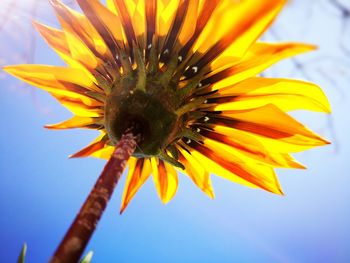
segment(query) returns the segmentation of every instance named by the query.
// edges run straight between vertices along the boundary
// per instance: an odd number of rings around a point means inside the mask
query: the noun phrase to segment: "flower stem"
[[[122,174],[128,160],[135,149],[137,143],[136,138],[132,133],[125,133],[122,137],[115,149],[113,154],[105,166],[103,171],[76,217],[54,254],[50,261],[52,263],[75,263],[79,261],[101,217]]]

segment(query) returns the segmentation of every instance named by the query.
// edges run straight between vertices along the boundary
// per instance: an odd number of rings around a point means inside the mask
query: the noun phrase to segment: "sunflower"
[[[258,77],[261,72],[280,60],[313,50],[316,46],[299,43],[267,43],[256,41],[269,26],[285,4],[284,0],[119,0],[107,0],[106,6],[98,0],[77,0],[83,13],[72,10],[57,0],[51,0],[62,29],[57,29],[35,22],[35,26],[49,46],[53,48],[66,63],[67,67],[40,65],[20,65],[4,67],[5,71],[30,84],[47,91],[74,114],[72,118],[61,123],[45,126],[50,129],[64,129],[83,128],[99,130],[101,134],[89,145],[70,157],[95,157],[109,159],[115,146],[127,128],[133,126],[140,136],[137,148],[128,163],[129,167],[121,207],[122,212],[141,186],[152,175],[160,199],[165,203],[172,199],[178,188],[178,171],[188,175],[201,190],[213,199],[214,194],[210,178],[211,173],[237,183],[279,194],[283,194],[273,168],[304,168],[290,154],[329,143],[324,139],[310,130],[286,113],[287,111],[303,109],[330,113],[330,107],[326,97],[319,87],[314,84],[296,80]]]

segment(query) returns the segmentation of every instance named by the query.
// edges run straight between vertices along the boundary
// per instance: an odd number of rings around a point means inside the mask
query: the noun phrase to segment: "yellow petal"
[[[211,64],[212,68],[216,68],[225,63],[227,67],[229,63],[227,63],[229,59],[234,60],[234,59],[243,57],[249,48],[265,31],[272,22],[279,12],[284,5],[286,1],[282,0],[282,1],[271,0],[269,1],[251,1],[251,9],[256,9],[260,8],[256,5],[260,5],[261,10],[258,14],[259,18],[254,21],[253,17],[253,22],[248,29],[243,28],[244,32],[221,54]],[[241,13],[245,16],[247,14]]]
[[[139,46],[140,47],[144,49],[145,47],[146,49],[146,35],[145,33],[147,29],[146,23],[146,19],[145,14],[146,16],[145,3],[147,1],[138,0],[140,1],[136,1],[136,3],[132,17],[132,22],[135,32],[135,34],[138,40]],[[128,1],[126,2],[130,2],[132,1]]]
[[[118,15],[115,14],[103,5],[100,1],[96,0],[78,0],[78,2],[90,22],[95,28],[104,41],[106,45],[109,49],[111,53],[115,55],[117,47],[122,45],[120,44],[124,42],[122,27],[122,24]]]
[[[178,50],[183,47],[193,34],[195,30],[195,26],[197,14],[198,4],[198,0],[191,0],[185,1],[181,0],[177,8],[175,16],[167,35],[164,45],[162,48],[162,52],[169,51],[172,53],[178,53]],[[168,55],[165,53],[161,54],[169,57],[170,53]],[[163,60],[163,58],[160,59]]]
[[[194,158],[208,171],[216,175],[237,183],[255,188],[257,187],[276,194],[283,194],[274,171],[273,168],[267,166],[254,163],[248,163],[243,161],[224,149],[214,149],[208,148],[205,144],[203,145],[194,142],[189,146],[183,146],[188,148]]]
[[[146,58],[149,54],[149,45],[152,44],[153,38],[155,36],[157,28],[157,1],[159,0],[147,0],[149,1],[145,1],[145,7],[144,5],[145,11],[145,31],[146,43],[145,47],[147,48]]]
[[[233,65],[226,64],[225,67],[212,68],[213,72],[206,79],[202,81],[203,86],[210,83],[213,84],[213,90],[231,86],[241,81],[255,76],[263,71],[275,63],[283,59],[314,50],[316,46],[297,43],[281,43],[277,44],[259,43],[255,43],[250,49],[246,55],[239,61],[235,60]]]
[[[33,24],[38,31],[51,48],[65,61],[65,63],[71,67],[80,69],[84,71],[90,79],[97,83],[94,77],[89,70],[90,66],[84,66],[85,62],[81,59],[73,58],[67,41],[65,32],[36,22],[34,20]]]
[[[82,42],[78,37],[68,31],[65,31],[65,34],[70,51],[73,59],[78,61],[87,68],[90,69],[94,69],[98,67],[96,66],[103,64],[102,60],[97,58],[96,56],[86,44],[86,43]]]
[[[98,127],[102,125],[96,123],[103,121],[103,119],[99,118],[84,117],[78,116],[73,116],[72,118],[57,124],[45,125],[45,129],[46,128],[54,130],[66,129],[81,128],[96,128],[95,125]]]
[[[95,29],[90,23],[87,17],[72,9],[65,5],[59,0],[51,0],[51,4],[52,4],[56,13],[58,19],[66,35],[69,34],[69,40],[67,36],[67,43],[71,42],[73,37],[75,38],[75,42],[80,42],[80,45],[82,48],[87,49],[98,57],[98,54],[102,55],[111,59],[112,57],[108,50],[107,46],[101,38],[101,37]],[[88,53],[85,49],[84,53]],[[70,48],[72,53],[71,46]]]
[[[218,93],[214,94],[213,99],[208,100],[211,102],[220,104],[214,109],[218,111],[225,110],[237,110],[261,107],[270,103],[278,107],[284,111],[288,111],[292,110],[301,109],[325,112],[330,113],[330,105],[327,98],[321,89],[317,85],[301,81],[285,79],[253,78],[251,78],[230,87],[220,89]]]
[[[124,33],[129,47],[133,47],[133,42],[137,42],[136,38],[137,39],[133,24],[132,18],[136,7],[136,4],[134,0],[127,1],[119,0],[114,0],[114,5],[120,18],[123,27],[123,31]],[[142,21],[140,22],[144,24]]]
[[[197,17],[199,2],[199,0],[189,0],[189,6],[184,18],[183,24],[180,31],[177,40],[178,38],[179,43],[183,46],[187,43],[195,31],[195,25],[197,21]]]
[[[173,167],[169,164],[157,158],[151,158],[152,172],[155,185],[159,196],[161,200],[164,204],[168,203],[174,196],[177,190],[178,184],[178,178],[177,173]]]
[[[94,153],[104,148],[107,140],[108,138],[106,134],[107,133],[102,132],[91,144],[83,148],[83,149],[76,153],[68,157],[73,158],[78,158],[91,156]]]
[[[99,118],[103,116],[104,114],[104,110],[99,106],[90,104],[91,101],[90,98],[81,95],[73,96],[67,96],[56,93],[49,93],[54,97],[55,97],[58,101],[75,115],[83,117],[90,117]]]
[[[102,90],[98,87],[95,84],[84,71],[74,68],[68,68],[55,66],[39,65],[17,65],[13,66],[7,66],[3,68],[6,72],[34,86],[36,86],[52,93],[54,93],[69,96],[75,96],[80,94],[84,94],[88,91],[93,91],[102,92]],[[91,98],[91,105],[95,102],[100,105],[102,105],[96,101]]]
[[[165,38],[170,30],[172,24],[175,18],[176,12],[180,2],[179,0],[158,0],[157,3],[157,25],[156,32],[159,37],[160,35],[159,44],[160,48],[164,47],[163,46],[163,42],[165,41]]]
[[[215,196],[214,192],[208,171],[194,158],[187,151],[180,147],[178,147],[179,153],[180,151],[179,161],[185,166],[185,170],[181,170],[181,172],[183,172],[190,177],[193,182],[205,193],[211,198],[214,198]]]
[[[121,213],[123,212],[131,200],[139,189],[145,182],[149,177],[151,172],[151,167],[150,160],[146,159],[142,159],[132,158],[129,162],[129,168],[128,175],[126,180],[126,184],[124,188],[124,190],[120,212]]]
[[[273,157],[275,161],[277,157],[278,162],[285,163],[284,158],[278,157],[279,155],[284,154],[295,153],[307,150],[313,148],[318,145],[293,144],[293,141],[279,140],[272,138],[262,136],[257,134],[251,133],[246,131],[238,130],[232,127],[228,127],[225,125],[220,124],[211,127],[215,131],[226,136],[230,137],[234,137],[238,134],[242,134],[242,136],[249,136],[246,138],[251,138],[261,144],[263,148],[268,150],[269,154],[270,152]]]
[[[34,26],[45,40],[47,44],[59,54],[63,54],[67,55],[71,53],[70,52],[68,48],[67,43],[64,32],[62,31],[34,21],[33,22]]]
[[[41,88],[47,91],[59,101],[63,105],[76,115],[88,117],[99,117],[103,115],[103,111],[100,107],[104,105],[101,102],[84,95],[89,90],[101,91],[86,75],[84,71],[78,69],[38,65],[18,65],[16,66],[10,66],[4,67],[5,71],[30,84]]]
[[[276,152],[272,152],[269,148],[265,148],[264,145],[255,138],[246,133],[234,129],[230,129],[228,133],[219,126],[214,126],[209,130],[201,129],[201,135],[205,138],[207,142],[206,144],[214,144],[217,142],[219,143],[218,147],[224,147],[227,151],[231,151],[238,156],[242,156],[243,159],[248,158],[248,162],[254,162],[266,165],[273,167],[288,168],[305,168],[298,163],[290,156],[288,154]]]
[[[110,159],[114,151],[115,147],[113,146],[105,145],[105,147],[90,154],[90,156],[97,158],[108,160]]]
[[[237,111],[224,111],[221,113],[219,118],[213,117],[210,123],[219,123],[224,124],[229,127],[272,139],[285,141],[290,143],[304,145],[310,145],[314,146],[323,145],[328,143],[325,139],[314,133],[272,104],[268,104],[268,105],[254,109]]]
[[[285,0],[272,0],[258,1],[252,0],[242,1],[222,0],[216,9],[207,24],[194,47],[194,51],[204,54],[195,65],[200,68],[215,60],[220,54],[225,57],[228,55],[232,57],[241,57],[263,32],[272,21],[284,4]],[[225,50],[227,54],[222,54]]]
[[[108,9],[113,13],[116,15],[117,15],[117,9],[114,3],[114,0],[106,0],[106,4]]]

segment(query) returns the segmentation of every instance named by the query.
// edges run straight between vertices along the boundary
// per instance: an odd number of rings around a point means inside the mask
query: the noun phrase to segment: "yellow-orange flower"
[[[330,113],[329,103],[320,88],[314,84],[294,80],[256,77],[265,69],[282,59],[313,50],[315,46],[298,43],[272,43],[256,42],[285,4],[285,0],[220,0],[107,0],[107,7],[97,0],[77,0],[84,14],[74,11],[57,0],[51,0],[62,29],[57,29],[34,22],[35,26],[46,41],[61,57],[66,63],[67,67],[39,65],[21,65],[4,67],[7,72],[31,84],[47,91],[74,114],[72,118],[59,124],[47,125],[48,129],[62,129],[81,128],[98,129],[102,134],[88,146],[71,157],[93,156],[108,159],[125,128],[132,123],[143,136],[139,147],[129,162],[129,169],[121,207],[123,211],[137,191],[152,174],[157,191],[162,201],[166,204],[175,195],[178,184],[178,175],[176,169],[188,175],[198,187],[211,197],[215,197],[210,179],[210,173],[247,186],[266,190],[273,193],[283,194],[273,168],[305,168],[292,158],[290,154],[326,144],[326,140],[309,130],[286,113],[286,111],[303,109]]]

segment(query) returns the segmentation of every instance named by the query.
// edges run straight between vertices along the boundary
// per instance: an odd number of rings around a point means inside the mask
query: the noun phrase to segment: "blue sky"
[[[297,155],[297,159],[309,167],[306,171],[279,170],[278,174],[286,196],[282,197],[237,185],[214,176],[212,178],[216,196],[212,201],[199,191],[187,177],[181,175],[178,193],[168,205],[162,205],[156,194],[152,180],[148,181],[136,196],[122,216],[118,214],[125,177],[120,183],[87,249],[95,251],[93,262],[350,262],[350,189],[350,173],[348,168],[350,152],[349,78],[350,59],[340,43],[346,42],[347,29],[339,16],[339,11],[327,1],[308,1],[296,0],[291,2],[264,39],[272,41],[281,40],[303,41],[320,45],[320,50],[314,54],[304,56],[296,61],[304,64],[303,72],[295,71],[295,62],[284,62],[265,73],[269,76],[308,78],[322,86],[330,99],[334,111],[331,117],[316,113],[297,112],[292,113],[315,130],[333,141],[333,145],[316,149]],[[68,160],[67,156],[89,143],[97,134],[92,131],[50,131],[43,128],[45,124],[58,122],[70,116],[56,101],[40,90],[22,84],[18,81],[1,73],[0,106],[1,118],[0,141],[0,262],[15,262],[24,241],[28,243],[28,262],[45,262],[53,252],[94,183],[104,164],[103,160],[89,159]],[[22,63],[31,58],[36,63],[63,64],[39,37],[35,36],[35,52],[33,58],[23,56],[30,46],[31,32],[28,20],[31,3],[27,1],[1,31],[0,64]],[[37,14],[39,20],[51,24],[55,22],[44,0],[40,2]]]

